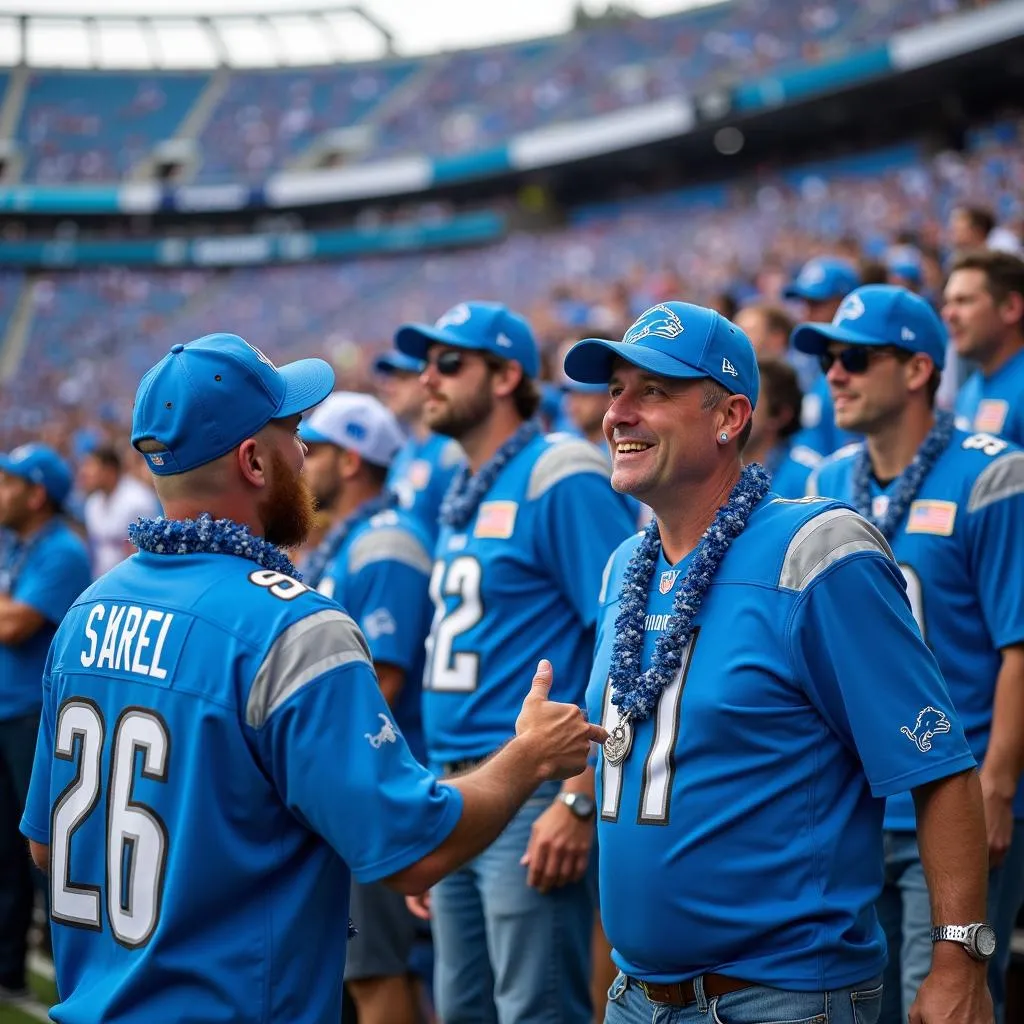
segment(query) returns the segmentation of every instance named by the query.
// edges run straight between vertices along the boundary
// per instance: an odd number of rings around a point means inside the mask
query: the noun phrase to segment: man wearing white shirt
[[[159,506],[153,490],[135,478],[124,472],[120,455],[114,447],[100,446],[88,453],[79,467],[78,481],[82,491],[87,495],[84,507],[84,517],[91,556],[93,577],[97,578],[112,568],[135,550],[128,541],[128,526],[141,516],[153,516],[159,513]]]

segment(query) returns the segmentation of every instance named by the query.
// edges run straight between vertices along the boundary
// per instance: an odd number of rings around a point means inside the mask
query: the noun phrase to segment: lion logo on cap
[[[677,314],[667,306],[663,304],[659,304],[645,311],[631,326],[626,332],[622,341],[627,344],[637,343],[644,338],[652,335],[669,339],[674,339],[683,333],[684,328]]]

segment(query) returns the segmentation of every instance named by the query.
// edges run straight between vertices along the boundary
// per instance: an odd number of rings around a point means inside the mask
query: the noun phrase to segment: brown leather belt
[[[630,983],[639,987],[650,1001],[678,1007],[683,1007],[697,1002],[693,980],[669,984],[652,983],[630,978]],[[703,975],[703,990],[706,998],[715,998],[753,986],[757,983],[718,974],[712,973]]]

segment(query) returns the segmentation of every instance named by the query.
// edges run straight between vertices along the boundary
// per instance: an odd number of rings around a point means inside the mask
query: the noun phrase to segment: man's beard
[[[271,477],[267,495],[258,508],[266,542],[282,547],[293,547],[301,545],[306,539],[315,521],[314,498],[307,482],[300,472],[294,472],[280,453],[274,450],[271,455]]]
[[[480,389],[467,395],[457,405],[449,400],[442,401],[432,411],[428,405],[424,421],[433,432],[459,440],[489,417],[493,409],[494,401],[489,385]]]

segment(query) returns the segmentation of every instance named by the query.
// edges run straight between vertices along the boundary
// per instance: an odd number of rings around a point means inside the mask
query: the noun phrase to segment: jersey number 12
[[[164,719],[150,710],[130,706],[123,711],[114,726],[106,803],[106,836],[105,849],[106,911],[113,937],[123,946],[136,949],[150,940],[159,918],[168,845],[166,826],[153,809],[132,798],[138,756],[141,752],[141,778],[163,783],[167,781],[170,739]],[[89,700],[77,698],[64,701],[58,713],[55,738],[55,758],[67,761],[77,760],[76,775],[58,798],[52,810],[50,883],[52,919],[76,927],[102,931],[101,886],[71,880],[71,843],[74,835],[97,806],[102,791],[101,768],[106,726],[98,707]]]

